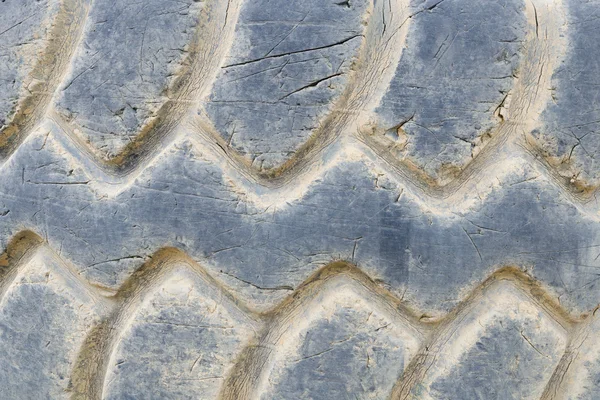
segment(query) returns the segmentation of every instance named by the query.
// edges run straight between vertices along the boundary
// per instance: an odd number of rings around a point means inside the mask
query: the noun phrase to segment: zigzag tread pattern
[[[56,398],[90,399],[132,397],[253,399],[258,398],[330,398],[350,393],[369,398],[436,398],[458,395],[467,399],[485,392],[508,398],[548,399],[563,398],[592,398],[597,390],[594,377],[600,364],[600,351],[594,338],[598,329],[595,311],[576,317],[568,314],[535,280],[513,266],[499,269],[468,294],[454,310],[435,321],[414,313],[404,303],[349,262],[338,261],[321,268],[276,307],[260,314],[247,306],[187,255],[174,247],[159,250],[113,295],[108,295],[79,279],[68,262],[62,259],[35,233],[25,231],[15,237],[2,257],[3,266],[1,312],[5,370],[20,372],[19,378],[11,382],[2,374],[8,398],[33,398],[50,394]],[[43,296],[44,307],[25,311],[23,297]],[[25,368],[33,382],[23,393],[15,389],[23,380]],[[61,345],[49,346],[47,340],[63,339]],[[43,358],[31,348],[47,348]],[[26,318],[10,318],[21,311]],[[61,339],[58,332],[71,336]]]
[[[4,115],[2,128],[4,163],[33,131],[40,128],[53,131],[53,137],[67,154],[87,169],[104,193],[114,195],[124,191],[162,151],[179,138],[193,136],[202,149],[211,153],[225,171],[234,168],[233,178],[242,180],[248,191],[273,190],[311,180],[330,152],[347,147],[368,153],[373,152],[400,179],[418,193],[432,199],[454,197],[469,181],[482,179],[486,170],[501,167],[507,157],[517,152],[529,162],[539,162],[541,170],[569,192],[575,201],[585,203],[596,191],[591,169],[577,169],[577,165],[589,165],[589,160],[553,155],[556,151],[540,142],[537,132],[544,132],[545,139],[553,134],[533,122],[557,96],[543,89],[558,83],[552,71],[578,54],[565,54],[567,46],[564,29],[568,7],[557,2],[528,2],[513,6],[522,14],[521,33],[506,42],[520,42],[518,63],[512,66],[511,84],[500,91],[499,105],[489,108],[490,116],[500,121],[481,134],[465,139],[468,132],[461,128],[459,138],[471,154],[463,160],[453,159],[443,152],[435,155],[439,168],[435,171],[419,165],[428,159],[429,144],[419,145],[418,133],[409,133],[410,124],[427,129],[411,117],[396,117],[396,126],[380,132],[377,112],[386,114],[386,101],[392,101],[397,84],[412,84],[409,78],[401,75],[404,53],[401,49],[412,44],[410,40],[438,40],[418,37],[421,28],[418,17],[444,8],[433,1],[417,8],[400,1],[383,6],[381,2],[362,10],[368,17],[365,33],[357,34],[363,41],[350,70],[347,86],[334,107],[302,143],[287,151],[291,156],[272,168],[258,168],[250,164],[232,144],[222,138],[203,111],[195,112],[195,107],[211,101],[211,89],[220,69],[257,62],[263,59],[226,63],[238,53],[229,49],[234,38],[242,38],[235,25],[241,13],[257,13],[236,2],[203,4],[199,9],[171,10],[163,14],[196,15],[189,22],[193,27],[179,46],[186,46],[175,70],[165,69],[163,78],[148,76],[153,85],[165,78],[168,95],[159,102],[149,90],[145,102],[159,104],[143,110],[125,98],[122,107],[112,111],[112,118],[99,119],[97,97],[105,96],[104,102],[113,101],[114,94],[91,94],[92,99],[85,99],[95,81],[84,78],[92,74],[102,81],[118,80],[111,85],[138,85],[110,72],[110,63],[129,55],[114,48],[111,41],[118,41],[118,26],[102,33],[95,26],[110,20],[103,2],[64,1],[57,5],[45,5],[56,8],[45,34],[47,58],[38,58],[25,78],[12,111]],[[87,111],[77,111],[53,106],[57,104],[86,104]],[[109,119],[121,121],[109,133],[97,129]],[[83,91],[70,100],[65,92],[73,89],[74,82],[80,83]],[[111,49],[112,55],[101,49],[91,52],[91,40]],[[98,53],[103,53],[109,62],[104,69],[97,67]],[[125,108],[139,114],[127,125]],[[315,48],[292,50],[291,54],[316,51],[329,45]],[[263,132],[266,140],[275,141],[279,132]],[[173,68],[175,57],[159,60]],[[87,130],[101,136],[95,140],[82,132]],[[267,59],[286,57],[285,53],[266,55]],[[90,127],[84,128],[73,122],[79,118]],[[468,69],[460,79],[474,79]],[[444,41],[438,51],[445,53],[445,47],[453,44]],[[308,89],[319,86],[319,81],[307,85]],[[79,115],[88,113],[96,122]],[[458,118],[441,114],[434,118]],[[218,106],[210,104],[211,109],[218,114]],[[125,143],[121,145],[108,144],[112,140]],[[472,121],[471,125],[478,126],[485,122]],[[468,37],[464,46],[474,45]],[[455,128],[440,133],[447,136]],[[57,50],[53,47],[58,41],[62,45]],[[367,146],[355,145],[356,139]],[[415,144],[407,142],[414,135]],[[256,90],[244,87],[233,90]],[[164,21],[168,25],[182,22]],[[144,81],[143,74],[134,79]]]
[[[599,396],[600,348],[597,344],[598,230],[597,105],[594,62],[599,3],[570,0],[506,0],[502,5],[478,0],[373,1],[187,0],[172,3],[95,0],[7,0],[0,4],[0,239],[7,249],[0,261],[0,384],[5,398],[71,398],[75,399],[166,398],[272,399],[320,398],[417,399],[460,398],[592,399]]]

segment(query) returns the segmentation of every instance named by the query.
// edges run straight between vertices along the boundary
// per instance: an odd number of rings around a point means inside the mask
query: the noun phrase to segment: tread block
[[[98,322],[102,311],[101,302],[67,270],[49,250],[41,249],[28,261],[18,268],[14,277],[4,290],[0,306],[0,383],[3,399],[38,399],[42,398],[63,399],[68,398],[69,381],[78,352],[88,330]]]
[[[406,41],[397,69],[388,89],[375,113],[376,125],[374,139],[386,145],[400,161],[406,162],[425,172],[436,185],[445,185],[474,158],[503,119],[500,109],[508,105],[507,96],[513,87],[521,56],[520,52],[526,35],[527,23],[524,12],[524,2],[517,0],[490,3],[479,0],[444,0],[413,13]]]
[[[203,398],[208,399],[216,398],[228,370],[233,363],[242,346],[254,333],[249,319],[217,290],[209,285],[193,271],[182,265],[174,270],[169,277],[145,294],[143,300],[131,316],[128,325],[120,335],[117,347],[113,353],[105,382],[104,399],[132,398],[161,399]]]
[[[600,142],[597,138],[597,133],[600,126],[600,112],[597,106],[598,102],[597,77],[600,72],[600,67],[595,60],[600,56],[600,49],[597,44],[600,39],[600,1],[586,1],[566,0],[568,30],[566,34],[569,44],[561,64],[557,68],[552,77],[551,86],[539,89],[552,91],[552,99],[540,118],[541,126],[530,133],[550,164],[563,176],[581,188],[596,187],[600,184],[600,165],[595,161],[600,150]]]
[[[54,18],[59,10],[59,0],[5,0],[0,3],[0,94],[0,132],[8,125],[17,110],[19,101],[31,90],[30,84],[36,83],[30,74],[33,70],[41,52],[47,43],[48,35]]]
[[[339,283],[324,287],[307,306],[290,320],[290,325],[274,345],[277,352],[267,384],[261,396],[262,399],[321,399],[344,398],[350,392],[361,398],[377,399],[388,397],[394,384],[418,348],[421,339],[404,322],[380,304],[374,293],[357,294],[357,288],[343,280]]]
[[[141,129],[152,123],[161,107],[171,96],[170,89],[178,77],[189,65],[187,58],[190,52],[199,19],[205,3],[192,0],[169,2],[155,0],[140,2],[103,0],[95,1],[89,13],[81,43],[74,57],[71,71],[66,78],[56,103],[56,109],[63,117],[74,125],[74,130],[104,158],[109,159],[115,157],[139,134]]]
[[[204,107],[216,130],[232,147],[252,161],[252,165],[259,170],[278,167],[296,152],[311,136],[342,94],[362,42],[368,0],[342,2],[335,0],[316,1],[260,0],[244,2],[241,10],[231,51],[219,73],[211,94]]]
[[[510,281],[497,281],[483,293],[483,297],[458,314],[431,349],[435,355],[431,364],[427,364],[424,379],[413,387],[412,393],[420,399],[473,399],[484,398],[519,399],[539,399],[567,345],[567,332],[548,312],[540,307]]]

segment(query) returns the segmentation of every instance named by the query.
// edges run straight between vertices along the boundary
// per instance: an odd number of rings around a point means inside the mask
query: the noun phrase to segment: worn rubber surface
[[[600,399],[600,238],[600,164],[595,163],[600,151],[600,2],[579,0],[144,0],[1,0],[0,5],[0,263],[0,398],[5,399],[546,399]]]

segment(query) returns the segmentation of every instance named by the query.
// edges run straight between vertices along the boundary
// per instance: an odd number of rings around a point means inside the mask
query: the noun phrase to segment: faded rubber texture
[[[599,112],[600,2],[577,0],[196,0],[131,2],[123,0],[1,0],[0,5],[0,247],[0,398],[7,399],[600,399],[600,219]]]

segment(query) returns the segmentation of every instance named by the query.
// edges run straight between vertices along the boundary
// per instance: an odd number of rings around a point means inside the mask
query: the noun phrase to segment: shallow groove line
[[[237,163],[229,158],[218,144],[205,141],[203,138],[186,138],[184,129],[171,136],[173,144],[189,139],[194,146],[203,149],[202,153],[212,165],[217,166],[225,179],[230,182],[245,195],[248,202],[260,206],[282,205],[301,198],[315,182],[329,171],[348,159],[359,159],[364,163],[370,164],[381,170],[400,186],[422,207],[433,208],[442,213],[461,210],[469,202],[478,184],[492,184],[497,178],[511,172],[517,165],[530,165],[541,167],[539,158],[518,143],[510,143],[498,150],[497,157],[490,158],[480,174],[476,174],[461,185],[460,189],[444,197],[433,196],[409,175],[403,173],[384,160],[368,146],[358,139],[350,137],[341,137],[332,144],[323,155],[324,162],[314,163],[299,175],[285,185],[266,186],[256,180],[246,169],[238,167]],[[90,181],[88,185],[100,197],[115,197],[130,188],[144,170],[140,170],[125,179],[108,174],[97,165],[94,158],[85,156],[66,135],[54,134],[57,124],[49,120],[47,125],[52,134],[46,141],[54,141],[82,166]],[[549,185],[560,190],[579,211],[595,219],[599,217],[594,206],[588,201],[582,201],[557,180],[550,175],[550,171],[544,168],[537,168],[541,179],[546,179]],[[164,147],[164,153],[170,147]]]
[[[2,300],[16,277],[29,262],[37,256],[47,259],[51,259],[57,263],[60,270],[58,273],[88,294],[92,298],[99,304],[106,308],[108,307],[108,303],[104,298],[99,290],[92,286],[87,280],[83,279],[77,270],[66,262],[38,235],[31,231],[22,231],[13,238],[10,242],[5,253],[6,261],[8,268],[0,273],[0,301]]]

